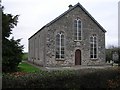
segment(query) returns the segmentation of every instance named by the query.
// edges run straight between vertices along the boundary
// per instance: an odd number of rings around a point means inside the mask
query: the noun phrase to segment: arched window
[[[63,32],[59,32],[56,36],[56,58],[59,59],[64,59],[64,48],[65,50],[64,46],[65,42],[64,44],[64,33]]]
[[[92,35],[90,38],[90,58],[92,59],[96,59],[97,57],[97,36],[96,35]]]
[[[75,21],[74,19],[74,39],[77,40],[81,40],[82,34],[82,23],[80,19],[76,19]]]

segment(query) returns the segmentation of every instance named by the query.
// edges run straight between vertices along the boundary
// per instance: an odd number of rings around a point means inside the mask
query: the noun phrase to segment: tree
[[[5,14],[3,11],[4,8],[2,6],[2,70],[3,72],[7,72],[16,70],[19,63],[20,61],[21,63],[23,51],[23,45],[20,45],[20,43],[21,39],[14,40],[14,37],[10,39],[8,39],[11,34],[12,34],[11,32],[16,25],[17,27],[18,19],[18,15],[14,16],[11,14]]]
[[[106,50],[106,61],[107,61],[111,62],[109,61],[114,59],[113,58],[112,56],[114,52],[117,52],[119,56],[119,57],[117,62],[114,62],[120,64],[120,47],[111,46],[107,49]]]
[[[110,49],[106,49],[106,61],[110,62],[112,59],[112,49],[108,48]]]

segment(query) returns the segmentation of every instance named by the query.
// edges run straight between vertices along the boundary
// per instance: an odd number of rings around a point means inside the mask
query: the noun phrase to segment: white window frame
[[[62,60],[63,59],[64,60],[65,57],[65,36],[63,32],[59,32],[59,33],[58,32],[56,36],[59,35],[60,37],[59,37],[59,46],[57,45],[57,43],[56,43],[56,52],[55,53],[57,52],[57,48],[59,48],[59,58],[56,57],[56,55],[55,55],[56,59]],[[61,40],[62,38],[61,38],[62,37],[62,34],[64,36],[64,39],[63,39],[64,40],[64,45],[62,46],[62,41]],[[64,48],[64,54],[63,55],[61,51],[62,51],[62,47]],[[62,58],[62,55],[64,56],[64,58]],[[57,40],[57,37],[56,37]],[[56,42],[58,42],[56,41]]]
[[[91,59],[96,59],[98,58],[98,43],[96,34],[95,34],[91,36],[90,35],[90,57]],[[92,54],[91,53],[91,44],[93,45],[92,50]],[[94,51],[95,47],[96,49],[96,54]],[[92,38],[93,39],[91,43],[91,38],[92,36]],[[96,43],[95,42],[95,37],[96,39]],[[91,57],[91,55],[92,55],[94,56],[92,57]],[[96,47],[94,45],[96,44]],[[95,55],[97,56],[96,57],[96,58],[95,57]]]
[[[75,19],[74,21],[74,41],[81,41],[82,39],[82,21],[79,19]],[[77,28],[75,28],[75,21],[77,21]],[[79,22],[78,24],[79,20],[81,23],[81,27],[80,29],[79,27]],[[80,30],[80,34],[81,33],[79,37],[79,28]],[[76,36],[75,35],[76,32],[77,34],[77,36]],[[77,39],[75,38],[75,37],[77,37]],[[81,39],[79,39],[80,36]],[[76,31],[76,29],[77,29],[77,30]]]

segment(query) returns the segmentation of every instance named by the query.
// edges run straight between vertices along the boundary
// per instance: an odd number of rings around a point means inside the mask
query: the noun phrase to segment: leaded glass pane
[[[62,47],[61,50],[64,51],[64,47]]]
[[[64,51],[61,51],[61,54],[64,54]]]
[[[78,27],[81,28],[81,22],[82,21],[78,20]]]
[[[78,39],[81,40],[81,36],[79,36]]]
[[[97,58],[97,55],[95,53],[94,58]]]
[[[64,58],[64,54],[61,54],[61,58]]]
[[[77,27],[77,20],[74,20],[74,27]]]
[[[64,46],[64,39],[61,39],[61,46]]]
[[[57,54],[56,53],[56,58],[60,58],[61,57]]]
[[[94,48],[94,54],[97,54],[97,50],[98,49]]]
[[[93,55],[90,55],[90,58],[93,58]]]
[[[90,37],[90,42],[93,42],[93,37]]]

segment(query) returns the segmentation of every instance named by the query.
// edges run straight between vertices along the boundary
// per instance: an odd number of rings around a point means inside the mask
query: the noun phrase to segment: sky
[[[10,38],[14,36],[14,39],[22,39],[21,41],[21,45],[24,45],[24,52],[28,52],[28,38],[30,37],[41,28],[48,23],[69,9],[68,7],[70,4],[73,5],[77,4],[78,2],[88,11],[103,28],[107,31],[105,35],[106,35],[105,40],[106,40],[106,44],[105,42],[107,48],[112,45],[117,46],[118,46],[118,4],[119,0],[3,0],[2,2],[2,6],[4,6],[4,12],[9,14],[16,15],[20,15],[18,19],[18,23],[17,27],[14,28],[12,32],[13,33],[10,37]]]

